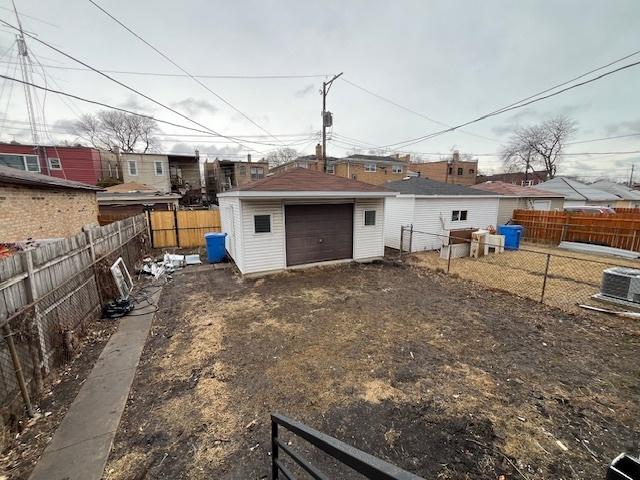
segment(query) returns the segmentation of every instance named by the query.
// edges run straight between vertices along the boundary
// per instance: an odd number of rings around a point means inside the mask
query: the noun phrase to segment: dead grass
[[[551,247],[543,247],[524,243],[524,250],[508,251],[498,255],[493,254],[477,259],[471,257],[451,259],[449,273],[464,279],[537,301],[541,300],[544,285],[544,303],[575,313],[581,311],[578,303],[590,303],[592,294],[598,293],[603,270],[612,266],[638,266],[633,261],[603,256],[576,253]],[[415,253],[408,258],[411,264],[443,272],[447,272],[447,260],[441,259],[437,251]],[[547,283],[543,284],[548,252],[552,256],[549,261]]]

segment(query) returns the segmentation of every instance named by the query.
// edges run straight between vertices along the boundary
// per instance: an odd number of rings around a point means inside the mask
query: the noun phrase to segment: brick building
[[[418,173],[422,177],[441,182],[450,184],[470,186],[476,184],[476,180],[478,163],[477,160],[461,160],[459,152],[455,151],[451,159],[439,161],[422,163],[411,163],[409,167],[411,171]]]
[[[0,165],[14,168],[25,171],[43,174],[58,178],[80,182],[95,186],[103,175],[100,152],[94,148],[78,146],[39,146],[24,144],[0,143]]]
[[[480,175],[476,178],[477,183],[484,183],[489,181],[494,182],[502,182],[522,186],[533,186],[544,182],[550,179],[549,173],[546,171],[532,171],[527,174],[523,172],[516,172],[504,173],[489,175]]]
[[[240,187],[250,182],[264,178],[269,171],[268,162],[264,161],[253,162],[249,159],[245,161],[227,160],[221,160],[217,159],[213,162],[209,162],[205,163],[205,180],[208,200],[212,202],[215,201],[217,193],[223,192],[236,187]]]
[[[85,225],[98,225],[98,209],[96,193],[102,189],[95,186],[25,171],[7,166],[0,166],[0,242],[11,242],[29,239],[44,239],[64,237],[77,234]]]

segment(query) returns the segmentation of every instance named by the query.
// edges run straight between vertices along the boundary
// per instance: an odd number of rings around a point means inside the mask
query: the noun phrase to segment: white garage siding
[[[225,240],[225,246],[229,255],[236,263],[239,269],[242,271],[242,230],[240,220],[240,215],[241,205],[239,199],[231,197],[220,197],[219,203],[221,222],[221,231],[228,234]]]
[[[286,269],[286,243],[284,209],[285,203],[300,204],[354,203],[354,217],[353,260],[369,260],[384,257],[384,239],[385,207],[383,198],[371,199],[314,200],[297,200],[288,202],[283,200],[241,200],[231,197],[220,197],[220,206],[222,230],[228,234],[226,247],[229,254],[243,274],[276,271]],[[271,233],[255,233],[254,215],[270,215],[271,225]],[[364,214],[366,210],[376,210],[376,226],[364,226]]]
[[[408,196],[399,196],[387,200],[387,223],[385,235],[385,242],[388,247],[399,248],[400,232],[400,226],[413,224],[414,232],[411,244],[412,251],[434,250],[441,247],[447,231],[455,229],[476,228],[484,228],[490,225],[496,226],[498,214],[498,198],[478,198],[456,197],[424,198]],[[453,210],[467,210],[467,221],[452,221],[452,214]]]
[[[384,238],[385,206],[384,199],[357,199],[355,203],[354,212],[354,235],[353,244],[354,254],[353,256],[354,260],[362,260],[380,258],[384,256]],[[364,226],[365,211],[372,210],[376,211],[376,221],[374,226]]]
[[[411,224],[413,220],[414,197],[391,197],[386,199],[385,204],[385,245],[391,248],[400,249],[400,244],[401,226]]]

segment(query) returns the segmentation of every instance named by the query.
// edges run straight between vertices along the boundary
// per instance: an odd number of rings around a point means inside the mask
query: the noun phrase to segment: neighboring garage
[[[413,225],[414,231],[411,243],[411,251],[435,250],[443,245],[451,230],[475,229],[495,226],[498,219],[499,195],[463,186],[439,182],[420,177],[411,177],[404,180],[385,183],[386,187],[397,192],[398,196],[387,199],[385,215],[385,246],[398,249],[401,241],[401,226]],[[405,242],[404,249],[408,246]]]
[[[222,231],[228,234],[226,241],[227,251],[243,274],[266,273],[296,267],[341,261],[370,261],[384,256],[384,199],[395,194],[385,188],[302,168],[294,168],[218,195],[221,215]]]

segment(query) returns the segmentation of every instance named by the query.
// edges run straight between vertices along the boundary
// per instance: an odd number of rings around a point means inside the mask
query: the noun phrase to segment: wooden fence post
[[[96,263],[96,255],[94,242],[93,237],[93,232],[90,228],[86,232],[87,240],[89,244],[91,258],[96,285],[96,290],[99,302],[101,307],[102,307],[103,302],[98,270]]]
[[[122,221],[118,221],[117,224],[118,231],[119,247],[122,247],[123,243],[122,239],[121,222]]]
[[[33,412],[27,388],[20,362],[13,338],[13,335],[7,322],[3,327],[3,333],[9,349],[16,377],[28,416],[33,417]]]
[[[173,210],[174,216],[174,227],[177,247],[180,247],[179,232],[178,221],[177,210],[175,209]]]
[[[409,254],[413,253],[412,252],[413,231],[413,224],[411,224],[410,227],[409,245]]]
[[[22,254],[23,270],[26,270],[27,276],[24,281],[25,288],[28,304],[36,302],[39,294],[35,279],[35,274],[32,253],[34,249],[26,249]],[[38,351],[41,363],[42,374],[48,375],[49,371],[49,365],[45,339],[45,333],[41,321],[40,310],[40,306],[37,302],[34,306],[34,319],[35,327],[38,339]]]
[[[548,253],[547,255],[544,275],[542,289],[540,303],[544,303],[544,299],[546,288],[548,276],[551,254]]]
[[[150,210],[147,210],[146,213],[147,225],[147,229],[148,235],[150,242],[150,247],[154,249],[154,239],[152,225],[151,218],[151,214]]]

